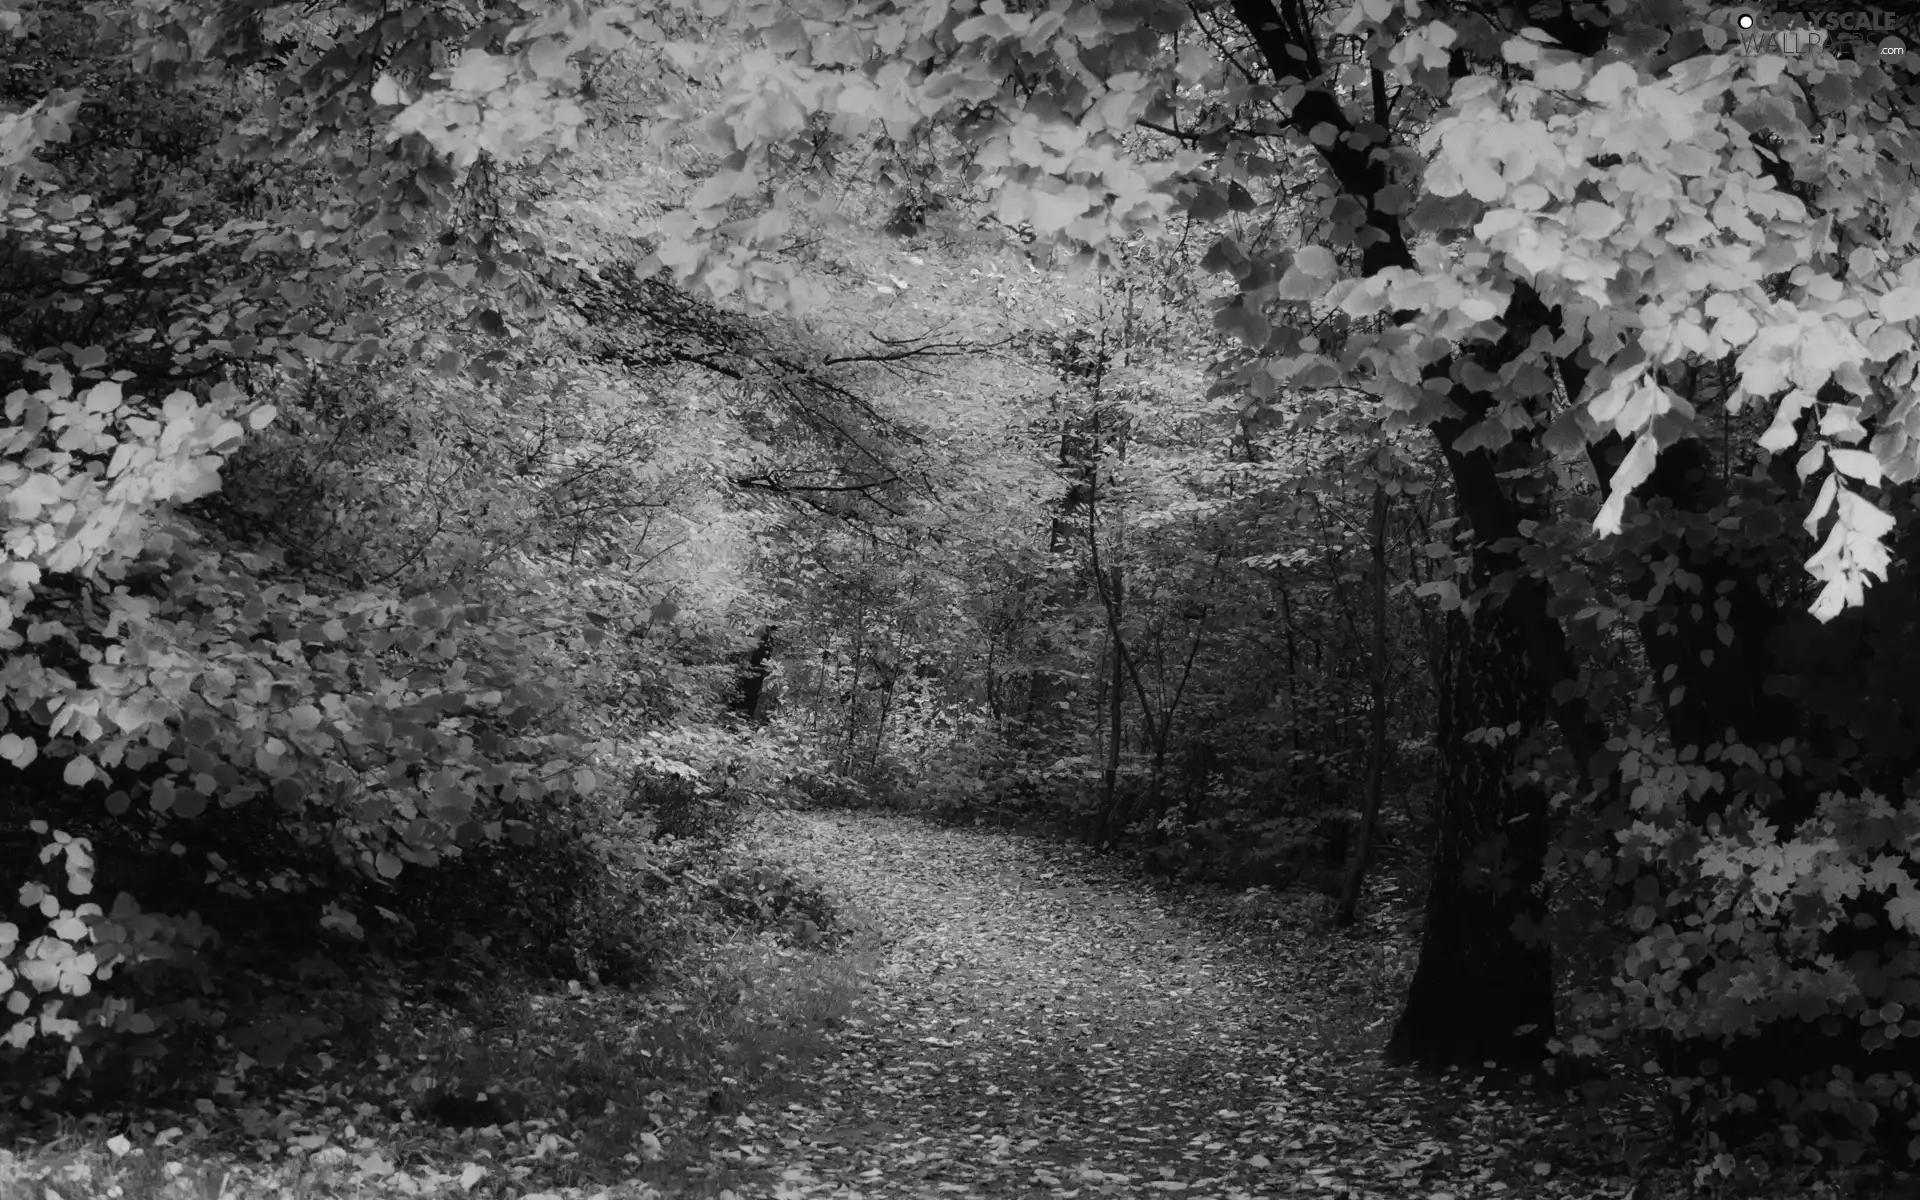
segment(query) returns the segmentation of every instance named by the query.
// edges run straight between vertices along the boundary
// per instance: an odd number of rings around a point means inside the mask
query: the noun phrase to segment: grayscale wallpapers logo
[[[1906,42],[1896,31],[1895,15],[1886,9],[1864,8],[1855,11],[1799,12],[1770,12],[1743,5],[1717,10],[1713,16],[1715,26],[1727,32],[1725,47],[1749,54],[1777,54],[1795,56],[1823,53],[1878,61],[1884,66],[1920,67],[1906,52]]]

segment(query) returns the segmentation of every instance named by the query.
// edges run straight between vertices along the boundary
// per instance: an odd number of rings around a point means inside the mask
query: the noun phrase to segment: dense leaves
[[[1911,604],[1919,213],[1911,57],[1747,30],[1702,0],[1560,3],[1058,3],[336,4],[301,10],[198,0],[90,8],[7,1],[0,23],[13,57],[0,86],[0,713],[13,921],[0,923],[8,1060],[41,1102],[158,1078],[160,1052],[275,1062],[352,1022],[364,984],[441,941],[562,975],[636,984],[657,969],[662,845],[723,837],[766,798],[911,805],[960,821],[1034,821],[1192,880],[1341,892],[1351,921],[1372,871],[1414,872],[1431,846],[1421,958],[1386,1047],[1398,1061],[1659,1077],[1678,1131],[1717,1153],[1760,1135],[1805,1162],[1920,1151],[1911,1009],[1920,999],[1920,736]],[[827,915],[770,873],[715,879],[719,904],[803,942]],[[967,1090],[1046,1029],[996,1028],[924,1059]],[[1012,953],[1019,969],[951,990],[955,1012],[1045,973],[990,930],[977,959]],[[995,876],[983,859],[953,889],[872,903],[906,929]],[[928,995],[891,986],[870,1050],[902,1053]],[[1156,976],[1112,979],[1102,1020],[1152,1012]],[[1258,988],[1192,984],[1227,1032]],[[1132,1045],[1126,1061],[1154,1080],[1173,1069]],[[1241,1134],[1203,1121],[1181,1132],[1238,1146]],[[1286,1049],[1223,1033],[1236,1055]]]

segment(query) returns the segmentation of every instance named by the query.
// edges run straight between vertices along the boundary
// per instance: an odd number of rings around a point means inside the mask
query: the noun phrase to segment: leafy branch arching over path
[[[1599,1179],[1564,1177],[1539,1155],[1543,1130],[1514,1108],[1469,1090],[1379,1069],[1324,1034],[1329,1016],[1365,1008],[1350,995],[1366,981],[1278,942],[1196,920],[1129,875],[1072,849],[990,831],[947,829],[901,818],[812,813],[784,816],[761,829],[762,851],[818,878],[874,927],[879,948],[862,1014],[848,1023],[835,1052],[811,1063],[803,1102],[768,1120],[738,1119],[736,1166],[764,1169],[776,1195],[991,1196],[1358,1196],[1593,1195]]]

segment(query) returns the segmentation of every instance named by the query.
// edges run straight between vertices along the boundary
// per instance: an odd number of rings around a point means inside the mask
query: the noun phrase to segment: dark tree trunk
[[[1190,740],[1185,763],[1185,779],[1183,793],[1183,819],[1190,824],[1195,823],[1205,815],[1210,795],[1210,781],[1218,760],[1218,752],[1212,744],[1203,740]]]
[[[1314,675],[1316,682],[1313,733],[1313,761],[1315,766],[1316,794],[1317,807],[1324,812],[1328,805],[1328,763],[1331,751],[1326,734],[1328,720],[1326,704],[1322,702],[1320,690],[1326,675],[1326,665],[1324,661],[1324,637],[1316,637],[1313,643],[1314,655]]]
[[[1147,810],[1153,813],[1156,825],[1161,823],[1172,806],[1173,800],[1164,787],[1166,751],[1164,738],[1154,740],[1150,764],[1146,803]]]
[[[843,774],[851,775],[853,771],[858,719],[860,707],[862,674],[867,656],[866,640],[867,592],[867,581],[863,574],[856,613],[856,632],[851,655],[853,674],[845,696],[846,712],[846,729],[840,769]]]
[[[1518,560],[1520,521],[1540,518],[1545,498],[1541,485],[1523,491],[1501,479],[1502,473],[1529,465],[1535,449],[1519,438],[1498,454],[1456,451],[1453,440],[1490,410],[1490,398],[1456,387],[1454,397],[1463,414],[1435,425],[1459,503],[1474,537],[1472,581],[1478,587],[1504,575],[1511,585],[1484,593],[1444,684],[1449,694],[1439,732],[1440,770],[1435,800],[1436,847],[1419,965],[1387,1050],[1388,1060],[1436,1068],[1490,1062],[1516,1070],[1538,1066],[1553,1033],[1554,993],[1550,950],[1540,933],[1547,906],[1541,885],[1551,833],[1544,790],[1514,783],[1519,750],[1553,718],[1588,783],[1592,766],[1605,744],[1605,729],[1582,697],[1553,697],[1554,686],[1576,674],[1561,626],[1550,610],[1548,590]],[[1517,301],[1513,335],[1527,336],[1525,300]],[[1506,343],[1485,349],[1485,359],[1496,363],[1510,347]]]
[[[739,679],[736,710],[751,719],[759,719],[764,715],[763,702],[766,697],[766,684],[769,673],[768,665],[776,627],[770,624],[764,627]]]
[[[1482,730],[1534,729],[1543,717],[1544,701],[1524,661],[1524,629],[1513,613],[1489,603],[1474,614],[1470,635],[1454,660],[1446,724],[1440,731],[1442,766],[1435,806],[1438,838],[1420,958],[1405,1007],[1386,1049],[1390,1061],[1416,1063],[1432,1069],[1488,1062],[1519,1069],[1535,1067],[1544,1057],[1554,1022],[1551,957],[1545,941],[1524,935],[1543,919],[1542,864],[1548,840],[1547,801],[1539,787],[1513,783],[1520,738],[1479,736]]]
[[[1370,698],[1368,759],[1363,810],[1357,832],[1357,849],[1343,889],[1336,919],[1340,926],[1352,925],[1357,917],[1359,899],[1374,851],[1374,837],[1382,800],[1387,752],[1388,717],[1386,645],[1387,637],[1386,535],[1389,500],[1384,484],[1376,483],[1370,520],[1371,562],[1368,588],[1371,613],[1368,668]]]
[[[1119,802],[1117,782],[1123,726],[1124,692],[1123,631],[1122,627],[1123,579],[1119,564],[1110,567],[1111,575],[1106,607],[1113,650],[1110,681],[1108,686],[1109,714],[1108,742],[1103,774],[1103,791],[1095,842],[1105,846],[1115,835],[1116,810]]]
[[[1511,589],[1486,598],[1452,676],[1453,716],[1441,739],[1442,771],[1436,808],[1440,835],[1421,962],[1389,1051],[1398,1059],[1437,1065],[1491,1061],[1530,1066],[1539,1061],[1552,1024],[1552,980],[1547,950],[1517,936],[1516,921],[1540,915],[1538,884],[1548,839],[1544,796],[1510,784],[1516,748],[1551,713],[1587,784],[1608,738],[1605,726],[1581,694],[1555,690],[1575,674],[1564,631],[1550,609],[1546,588],[1519,560],[1522,518],[1537,519],[1543,481],[1507,475],[1536,463],[1523,436],[1499,454],[1456,449],[1459,436],[1493,413],[1493,398],[1469,385],[1459,358],[1492,373],[1521,355],[1553,316],[1527,288],[1519,287],[1509,305],[1499,343],[1469,347],[1428,367],[1431,382],[1449,381],[1448,399],[1456,414],[1432,424],[1474,539],[1475,581],[1511,578]],[[1329,127],[1335,136],[1312,138],[1337,190],[1356,202],[1363,224],[1359,274],[1370,278],[1391,267],[1417,267],[1399,217],[1380,203],[1391,182],[1389,162],[1334,90],[1320,85],[1324,50],[1302,8],[1272,0],[1231,0],[1230,7],[1279,84],[1296,83],[1287,123],[1305,135]],[[1370,75],[1373,127],[1393,127],[1392,95],[1384,70],[1374,69]],[[1566,22],[1563,43],[1589,54],[1605,41],[1582,23]],[[1495,724],[1507,735],[1497,742],[1465,740],[1466,732]],[[1478,860],[1491,854],[1491,874]]]
[[[1283,585],[1278,587],[1280,606],[1286,637],[1287,678],[1286,693],[1289,715],[1285,730],[1284,753],[1285,772],[1279,798],[1283,802],[1295,796],[1298,783],[1300,761],[1302,753],[1299,726],[1302,690],[1300,684],[1298,637],[1289,594]]]

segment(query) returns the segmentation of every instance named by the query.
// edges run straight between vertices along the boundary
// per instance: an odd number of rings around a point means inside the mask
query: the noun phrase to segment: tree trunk
[[[866,650],[866,582],[863,576],[861,591],[856,612],[856,626],[852,652],[853,672],[846,699],[846,725],[841,770],[843,774],[852,775],[855,755],[857,728],[857,716],[860,706],[860,687]]]
[[[1539,1065],[1553,1032],[1554,992],[1550,949],[1537,933],[1547,907],[1540,887],[1550,835],[1546,794],[1537,786],[1514,783],[1519,748],[1543,727],[1550,710],[1584,777],[1604,745],[1604,730],[1583,698],[1549,699],[1553,684],[1574,675],[1561,627],[1549,610],[1549,594],[1510,551],[1522,518],[1539,516],[1534,505],[1508,493],[1498,474],[1525,463],[1532,448],[1517,438],[1499,458],[1484,451],[1458,452],[1451,444],[1465,426],[1485,415],[1487,398],[1457,395],[1466,413],[1436,426],[1459,503],[1474,536],[1472,581],[1478,587],[1506,571],[1516,574],[1508,592],[1487,594],[1470,619],[1468,637],[1454,657],[1439,735],[1440,769],[1434,808],[1436,843],[1420,959],[1407,1001],[1387,1048],[1388,1061],[1417,1063],[1430,1069],[1486,1063],[1523,1070]]]
[[[757,723],[765,717],[766,684],[769,674],[769,662],[776,625],[766,625],[762,629],[745,668],[739,678],[737,700],[734,709]]]
[[[1428,380],[1445,386],[1454,415],[1433,423],[1474,541],[1475,578],[1482,582],[1514,570],[1512,591],[1481,606],[1451,684],[1456,692],[1453,719],[1441,732],[1442,768],[1437,805],[1440,833],[1420,966],[1389,1050],[1394,1058],[1434,1065],[1491,1060],[1526,1066],[1538,1061],[1552,1024],[1552,981],[1548,953],[1515,934],[1515,919],[1539,915],[1538,882],[1547,841],[1544,795],[1510,784],[1517,742],[1533,733],[1549,708],[1587,783],[1608,739],[1605,725],[1580,694],[1554,690],[1575,675],[1563,629],[1550,610],[1547,589],[1519,560],[1520,524],[1540,492],[1508,484],[1501,474],[1531,464],[1530,438],[1519,438],[1499,455],[1456,448],[1460,435],[1493,413],[1493,398],[1454,374],[1460,358],[1492,374],[1522,354],[1553,315],[1529,290],[1518,287],[1503,321],[1507,331],[1493,346],[1466,348],[1428,367]],[[1329,128],[1333,136],[1312,138],[1339,192],[1357,202],[1369,236],[1359,239],[1363,278],[1395,267],[1418,268],[1397,211],[1380,203],[1391,182],[1390,159],[1369,142],[1335,90],[1320,85],[1322,50],[1300,8],[1270,0],[1231,0],[1231,8],[1280,86],[1296,83],[1287,122],[1304,135]],[[1385,71],[1375,68],[1370,76],[1375,125],[1390,128],[1392,99]],[[1482,852],[1495,858],[1497,886],[1478,886]],[[1466,741],[1467,731],[1498,725],[1502,739]]]
[[[1298,638],[1289,594],[1282,584],[1278,589],[1286,637],[1288,718],[1285,728],[1284,754],[1285,758],[1285,775],[1280,797],[1283,803],[1292,799],[1298,785],[1298,769],[1302,752],[1299,728],[1300,696]]]
[[[1185,765],[1185,781],[1183,795],[1183,819],[1189,824],[1195,824],[1204,817],[1209,801],[1210,781],[1217,759],[1217,752],[1212,744],[1204,740],[1189,740]]]
[[[1124,674],[1121,625],[1123,597],[1121,568],[1117,563],[1110,566],[1110,585],[1107,609],[1114,649],[1109,687],[1109,728],[1098,841],[1105,843],[1114,833],[1110,827],[1117,803],[1117,775],[1123,726]]]
[[[1316,796],[1317,807],[1321,812],[1327,808],[1329,791],[1328,766],[1332,745],[1327,736],[1328,712],[1329,705],[1324,702],[1323,689],[1330,691],[1326,680],[1327,668],[1324,659],[1325,635],[1314,638],[1313,645],[1315,692],[1312,758],[1315,770]]]
[[[1439,741],[1441,761],[1435,809],[1437,839],[1420,963],[1387,1051],[1390,1060],[1439,1067],[1493,1062],[1504,1067],[1531,1068],[1541,1062],[1553,1029],[1554,992],[1550,952],[1542,937],[1544,856],[1551,840],[1546,796],[1538,786],[1513,783],[1519,749],[1552,717],[1588,790],[1604,782],[1606,727],[1582,693],[1557,689],[1578,674],[1546,586],[1519,556],[1522,522],[1543,517],[1544,487],[1512,488],[1501,475],[1535,465],[1539,451],[1529,438],[1517,437],[1498,453],[1458,450],[1456,439],[1493,410],[1490,396],[1456,385],[1450,395],[1460,413],[1433,425],[1472,536],[1473,583],[1477,588],[1505,575],[1511,584],[1482,598],[1447,685],[1453,695]],[[1536,297],[1521,291],[1510,304],[1508,336],[1478,352],[1482,370],[1494,370],[1549,319]]]
[[[894,680],[883,680],[880,689],[881,694],[879,700],[875,731],[869,757],[869,771],[877,772],[879,758],[884,746],[884,732],[891,710],[894,693]]]
[[[1513,782],[1521,733],[1534,729],[1543,717],[1544,701],[1525,662],[1525,630],[1512,612],[1488,602],[1472,618],[1470,635],[1455,660],[1447,719],[1440,733],[1442,768],[1436,800],[1438,838],[1421,953],[1408,999],[1387,1047],[1388,1060],[1436,1069],[1456,1065],[1531,1068],[1544,1059],[1554,1020],[1551,957],[1545,940],[1528,936],[1545,915],[1541,865],[1548,840],[1547,798],[1538,786]]]
[[[1363,812],[1359,824],[1356,853],[1340,899],[1336,923],[1348,927],[1356,921],[1358,901],[1373,854],[1375,830],[1382,801],[1388,735],[1386,643],[1387,639],[1386,570],[1386,535],[1389,501],[1384,483],[1376,483],[1369,529],[1372,554],[1370,588],[1372,619],[1368,664],[1370,692],[1369,750]]]

